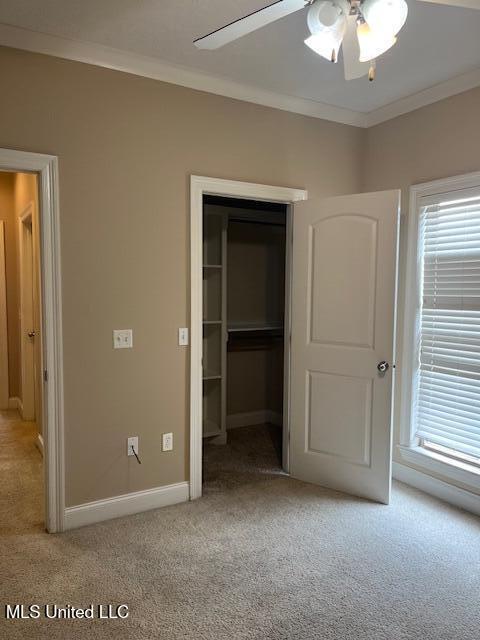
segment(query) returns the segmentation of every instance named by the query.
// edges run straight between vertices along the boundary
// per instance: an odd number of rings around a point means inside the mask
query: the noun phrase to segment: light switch
[[[189,332],[188,328],[179,328],[179,333],[178,342],[179,346],[187,346],[189,343]]]
[[[133,333],[131,329],[124,330],[113,330],[113,345],[114,349],[118,349],[131,348],[133,347]]]

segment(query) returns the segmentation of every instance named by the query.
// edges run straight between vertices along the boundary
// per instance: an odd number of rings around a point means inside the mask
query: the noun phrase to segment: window
[[[438,195],[422,196],[418,202],[418,260],[419,306],[415,324],[417,346],[413,374],[412,421],[413,435],[421,446],[447,457],[480,466],[480,186]]]

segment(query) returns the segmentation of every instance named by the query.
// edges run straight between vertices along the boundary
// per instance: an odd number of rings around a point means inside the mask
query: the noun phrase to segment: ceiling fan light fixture
[[[383,33],[386,38],[387,34],[396,36],[405,24],[408,14],[408,6],[405,0],[365,0],[361,5],[361,13],[363,17],[373,31]]]
[[[314,34],[338,28],[339,24],[345,21],[350,12],[350,3],[346,0],[316,0],[310,7],[307,16],[308,27],[311,33]]]
[[[334,38],[333,35],[327,34],[317,34],[312,35],[304,41],[306,45],[316,53],[329,61],[336,63],[338,60],[338,55],[340,47],[342,43],[342,37],[338,38]]]
[[[304,41],[307,46],[319,55],[332,62],[337,62],[338,58],[338,54],[346,31],[347,23],[347,17],[349,13],[350,5],[346,0],[317,0],[310,8],[308,15],[308,26],[312,35]]]
[[[368,62],[376,59],[392,47],[396,43],[397,39],[394,35],[372,30],[368,24],[365,22],[359,24],[357,28],[357,33],[360,50],[359,62]]]

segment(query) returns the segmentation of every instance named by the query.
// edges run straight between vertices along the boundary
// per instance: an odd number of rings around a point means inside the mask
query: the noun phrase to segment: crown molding
[[[423,107],[464,92],[474,88],[480,86],[480,69],[476,69],[467,73],[460,75],[416,93],[398,100],[392,103],[365,114],[364,127],[369,128]]]
[[[307,116],[363,128],[368,128],[449,97],[467,91],[480,85],[480,68],[461,75],[366,113],[266,90],[237,82],[163,61],[157,58],[137,54],[93,43],[66,38],[0,23],[0,46],[15,48],[84,63],[148,78],[263,106]]]
[[[92,43],[75,40],[29,30],[0,23],[0,45],[29,51],[89,64],[153,79],[201,91],[298,114],[359,127],[364,127],[364,114],[355,111],[289,95],[280,94],[165,62],[157,58],[145,56]]]

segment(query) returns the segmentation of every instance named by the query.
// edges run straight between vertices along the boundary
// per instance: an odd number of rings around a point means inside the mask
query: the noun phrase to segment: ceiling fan
[[[333,63],[337,62],[340,48],[343,44],[344,71],[346,80],[355,79],[368,74],[370,81],[375,78],[376,59],[392,47],[397,42],[397,35],[404,25],[408,14],[408,6],[406,0],[277,0],[267,6],[193,41],[198,49],[214,50],[242,37],[288,15],[308,7],[307,23],[311,34],[304,43],[318,54]],[[418,1],[480,10],[480,0],[420,0]]]

